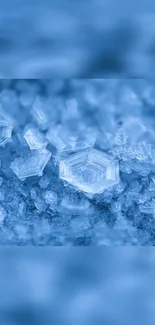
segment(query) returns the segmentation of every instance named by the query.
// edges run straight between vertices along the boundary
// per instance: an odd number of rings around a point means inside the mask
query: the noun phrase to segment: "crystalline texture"
[[[116,80],[104,79],[81,79],[61,80],[62,87],[57,86],[54,80],[0,80],[0,244],[5,245],[64,245],[69,246],[76,245],[155,245],[155,87],[154,80],[129,79]],[[52,159],[48,162],[51,154],[47,150],[52,151]],[[118,161],[119,162],[120,178],[119,182]],[[60,170],[61,181],[59,177],[59,166]]]
[[[50,180],[47,175],[44,175],[40,180],[39,182],[40,188],[45,189],[49,186]]]
[[[45,202],[50,205],[53,206],[57,204],[58,198],[56,193],[52,191],[47,191],[44,196],[45,198]]]
[[[153,214],[155,211],[155,202],[147,202],[143,204],[140,204],[139,208],[142,213],[149,214]]]
[[[31,150],[39,150],[45,148],[46,148],[48,142],[45,140],[43,134],[38,130],[34,128],[30,128],[25,132],[24,137],[28,144]]]
[[[44,106],[40,98],[41,97],[37,97],[34,103],[33,108],[31,112],[32,115],[34,119],[40,127],[40,128],[44,130],[47,129],[49,121],[48,122],[48,117],[46,113],[45,114]]]
[[[89,201],[84,199],[80,200],[76,199],[78,198],[73,198],[69,196],[65,196],[67,197],[64,197],[61,203],[61,206],[66,209],[67,209],[76,213],[79,212],[77,213],[83,212],[81,213],[87,212],[90,206],[90,205]]]
[[[20,180],[24,181],[26,178],[34,176],[41,176],[43,175],[43,171],[46,165],[50,159],[51,155],[51,153],[47,150],[45,149],[41,151],[35,151],[29,155],[29,157],[25,159],[26,158],[18,158],[13,161],[10,167]]]
[[[81,134],[74,132],[64,130],[61,126],[57,126],[56,128],[51,128],[48,133],[47,136],[48,141],[57,149],[59,153],[68,153],[77,151],[85,149],[92,147],[96,139],[95,134],[95,133],[89,130],[85,132],[81,132]]]
[[[64,134],[62,130],[61,126],[57,126],[55,129],[54,127],[48,131],[47,136],[48,141],[59,151],[63,151],[65,149],[66,145],[64,137]]]
[[[155,135],[154,131],[150,128],[146,127],[139,118],[133,118],[131,117],[127,119],[128,120],[124,123],[123,128],[124,131],[127,135],[129,144],[133,145],[139,142],[144,141],[149,141],[151,142],[155,140]]]
[[[72,155],[65,159],[60,161],[60,178],[68,182],[74,186],[87,193],[93,194],[100,193],[104,192],[105,189],[110,188],[115,185],[119,183],[119,167],[117,161],[113,160],[110,156],[104,153],[94,149],[86,150]]]

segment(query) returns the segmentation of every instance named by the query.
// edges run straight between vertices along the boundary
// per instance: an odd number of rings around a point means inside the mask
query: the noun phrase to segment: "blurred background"
[[[115,2],[111,0],[87,0],[84,2],[80,0],[48,1],[50,0],[41,1],[1,0],[0,21],[0,78],[43,78],[60,77],[64,78],[81,77],[123,76],[134,77],[152,75],[155,70],[155,16],[154,12],[155,6],[155,1],[131,1],[128,3],[122,0]]]
[[[94,249],[67,248],[39,249],[26,248],[28,249],[18,249],[5,248],[0,250],[0,325],[47,325],[56,324],[67,325],[104,324],[108,325],[141,324],[153,325],[155,317],[155,286],[154,282],[155,252],[153,248],[140,248]]]

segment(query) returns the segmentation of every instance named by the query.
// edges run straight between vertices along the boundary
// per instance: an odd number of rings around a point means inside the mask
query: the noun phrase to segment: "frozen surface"
[[[155,84],[153,80],[147,79],[82,79],[60,80],[0,80],[0,244],[25,245],[73,245],[77,246],[88,245],[155,245],[155,239]]]

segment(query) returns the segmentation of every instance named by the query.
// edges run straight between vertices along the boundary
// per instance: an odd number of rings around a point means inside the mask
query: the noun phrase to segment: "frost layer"
[[[124,79],[72,79],[68,80],[0,80],[0,244],[31,245],[73,245],[77,246],[90,245],[114,246],[123,245],[155,245],[155,86],[153,80],[141,79],[134,80]]]

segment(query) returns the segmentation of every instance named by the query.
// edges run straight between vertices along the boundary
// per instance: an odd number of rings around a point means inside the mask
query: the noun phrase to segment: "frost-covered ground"
[[[155,98],[155,85],[153,80],[143,79],[82,79],[61,80],[0,80],[0,87],[0,240],[0,244],[37,245],[151,245],[155,245]]]

